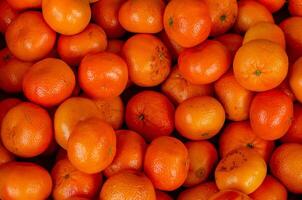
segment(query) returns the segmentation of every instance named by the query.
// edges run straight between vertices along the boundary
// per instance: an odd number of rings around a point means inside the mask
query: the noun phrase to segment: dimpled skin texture
[[[214,145],[211,143],[207,141],[190,141],[185,143],[185,145],[187,149],[189,154],[190,164],[188,175],[183,185],[186,187],[191,187],[203,182],[207,180],[212,172],[218,161],[218,154],[216,149]]]
[[[197,0],[185,0],[187,1],[179,0],[171,0],[167,5],[165,9],[164,16],[164,28],[169,38],[174,41],[178,44],[183,47],[192,47],[202,42],[209,36],[211,29],[211,20],[209,12],[207,6],[203,1]]]
[[[197,97],[194,97],[186,100],[179,105],[176,110],[175,115],[175,125],[178,132],[183,136],[191,140],[195,140],[208,139],[212,137],[218,133],[223,126],[225,119],[225,112],[223,106],[215,98],[208,96],[201,96]]]
[[[179,70],[178,66],[175,66],[169,76],[161,86],[162,92],[171,99],[174,103],[178,104],[189,98],[197,96],[210,95],[214,94],[213,93],[213,88],[211,84],[200,84],[202,85],[193,84],[187,81],[181,74]]]
[[[265,178],[267,172],[267,168],[266,164],[264,160],[258,153],[253,150],[242,147],[244,148],[239,148],[232,151],[227,154],[219,163],[215,171],[215,178],[217,186],[220,190],[230,189],[234,189],[246,193],[244,194],[249,194],[255,191],[262,183]]]
[[[90,118],[78,123],[75,127],[71,135],[68,140],[67,151],[69,159],[74,166],[78,169],[86,173],[92,174],[101,172],[103,170],[111,164],[115,156],[116,152],[116,135],[112,127],[108,124],[97,118]]]
[[[204,0],[208,7],[212,23],[210,36],[211,35],[212,36],[220,35],[226,32],[230,29],[231,29],[235,22],[237,17],[238,12],[238,8],[237,1],[235,0],[227,0],[223,1],[219,0]]]
[[[185,50],[179,55],[178,59],[178,63],[180,72],[184,77],[187,80],[193,84],[208,84],[213,82],[219,79],[229,68],[231,64],[231,54],[223,44],[218,41],[212,40],[208,40],[196,47]]]
[[[155,188],[166,191],[171,191],[176,189],[180,187],[184,182],[187,176],[189,168],[189,159],[188,152],[184,144],[179,140],[175,138],[167,136],[163,136],[153,140],[151,144],[148,147],[145,156],[144,167],[144,171],[149,178],[152,182]]]
[[[124,28],[129,32],[142,33],[156,33],[160,32],[163,28],[163,24],[162,20],[165,7],[165,4],[163,0],[147,0],[149,1],[141,0],[127,0],[121,5],[119,12],[119,21]]]
[[[279,45],[273,42],[266,40],[260,39],[251,41],[243,45],[237,52],[234,59],[233,64],[233,68],[235,77],[239,84],[245,88],[252,91],[264,91],[272,89],[278,86],[284,80],[287,75],[288,71],[288,58],[286,53],[284,49]]]
[[[249,196],[252,198],[254,199],[252,200],[261,200],[265,199],[276,200],[287,200],[287,191],[284,185],[281,183],[275,178],[269,175],[268,174],[264,181],[258,189]]]
[[[26,162],[11,162],[0,166],[0,199],[35,199],[39,200],[46,199],[50,195],[52,188],[52,182],[50,174],[43,168],[35,164]]]
[[[101,52],[96,54],[89,54],[84,57],[81,62],[79,69],[79,83],[82,89],[90,96],[96,98],[109,98],[119,96],[123,92],[126,87],[128,80],[128,70],[126,62],[119,56],[115,54],[106,52]]]
[[[257,136],[251,127],[249,121],[242,121],[238,122],[233,122],[226,125],[223,131],[220,135],[219,142],[219,149],[221,157],[223,157],[230,152],[240,147],[243,147],[250,148],[259,153],[265,160],[265,161],[269,161],[271,155],[274,149],[275,145],[274,141],[270,141],[264,140]]]
[[[71,95],[75,86],[75,76],[72,70],[66,63],[59,59],[51,58],[47,58],[32,65],[26,73],[23,79],[23,90],[26,97],[33,102],[44,106],[49,107],[60,104],[62,102]]]
[[[267,140],[275,140],[281,138],[289,129],[292,122],[294,110],[293,103],[291,99],[283,92],[277,89],[266,91],[267,92],[258,93],[254,98],[251,105],[250,112],[250,118],[251,126],[255,134],[256,134],[261,138]]]
[[[79,33],[85,29],[89,22],[91,18],[91,11],[89,3],[89,0],[63,0],[65,1],[59,0],[42,0],[42,12],[45,20],[52,29],[61,34],[68,35],[73,35]]]
[[[91,10],[92,8],[92,17],[95,22],[96,23],[104,29],[106,33],[109,38],[118,38],[124,35],[126,31],[124,29],[120,24],[119,20],[118,19],[118,13],[121,5],[123,4],[124,0],[100,0],[95,3],[90,5],[92,5]]]
[[[55,137],[56,141],[62,148],[66,149],[67,147],[67,142],[73,130],[77,123],[84,120],[92,117],[96,117],[101,116],[101,114],[96,105],[93,101],[87,98],[79,97],[72,97],[63,102],[57,109],[55,113],[54,119],[54,123]]]
[[[110,177],[104,184],[101,191],[100,195],[99,200],[111,200],[115,199],[132,200],[156,200],[156,196],[154,188],[150,180],[142,173],[138,171],[131,170],[127,170],[116,174]]]
[[[68,159],[62,159],[55,164],[51,171],[51,174],[53,182],[53,193],[52,195],[55,200],[67,199],[74,196],[79,196],[83,197],[92,198],[96,195],[100,186],[102,182],[102,176],[100,173],[94,174],[87,174],[78,170],[72,165]]]
[[[171,62],[171,56],[167,48],[163,43],[163,42],[156,37],[150,34],[136,34],[128,39],[125,43],[122,50],[122,54],[126,61],[128,65],[129,73],[129,77],[132,82],[137,85],[143,87],[151,87],[156,86],[163,82],[166,79],[170,72]]]
[[[51,141],[53,136],[52,127],[52,122],[50,117],[46,110],[32,103],[25,102],[19,104],[8,111],[2,122],[1,133],[1,138],[4,145],[9,151],[19,156],[24,157],[33,157],[38,155],[45,151]]]
[[[118,97],[102,99],[93,99],[97,107],[100,112],[100,115],[97,116],[102,119],[111,125],[115,130],[119,129],[123,125],[124,119],[124,110],[125,110],[123,102],[121,98],[121,97],[118,96]]]
[[[264,39],[269,40],[276,43],[280,44],[284,49],[286,46],[285,36],[282,30],[278,25],[268,22],[260,22],[248,29],[244,36],[243,44],[244,44],[250,41],[258,39]]]
[[[79,65],[83,57],[89,53],[97,53],[103,51],[107,48],[107,37],[103,29],[97,25],[91,23],[80,33],[72,36],[60,35],[60,36],[58,40],[58,45],[57,50],[60,56],[64,61],[73,66],[75,66]]]
[[[143,166],[143,163],[145,152],[147,145],[143,137],[141,136],[137,133],[133,131],[127,130],[118,130],[117,132],[116,130],[117,142],[117,149],[115,157],[111,164],[104,170],[104,175],[108,177],[109,177],[121,171],[126,169],[141,170]]]
[[[170,135],[174,129],[174,112],[175,112],[173,104],[169,100],[169,99],[160,93],[152,91],[144,91],[132,97],[129,101],[126,107],[126,112],[125,117],[126,123],[129,129],[136,131],[144,137],[147,141],[151,141],[159,136]]]
[[[231,120],[234,121],[238,121],[247,120],[249,116],[249,112],[250,106],[253,96],[253,92],[250,91],[241,86],[236,79],[233,73],[230,72],[225,74],[218,80],[214,83],[214,85],[215,93],[220,101],[224,107],[226,113],[226,117]]]
[[[288,143],[280,146],[276,149],[271,158],[270,164],[270,168],[273,175],[279,179],[286,187],[290,192],[300,194],[302,193],[302,185],[300,184],[302,181],[302,164],[301,166],[302,158],[302,145],[297,143]]]
[[[274,20],[272,15],[266,7],[260,3],[256,1],[250,0],[242,0],[238,2],[238,14],[234,27],[237,32],[242,33],[246,32],[249,28],[256,24],[260,22],[269,22],[274,23]]]
[[[41,13],[36,11],[27,11],[17,16],[17,17],[8,28],[5,34],[6,43],[9,49],[13,55],[21,60],[28,61],[36,61],[41,59],[45,57],[51,50],[54,46],[56,41],[56,34],[45,22]],[[34,26],[31,25],[34,24]]]

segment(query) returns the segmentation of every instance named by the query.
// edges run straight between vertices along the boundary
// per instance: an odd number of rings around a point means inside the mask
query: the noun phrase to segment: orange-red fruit
[[[0,3],[0,32],[5,33],[6,30],[8,26],[16,17],[18,13],[8,4],[7,0],[1,0]]]
[[[96,98],[107,98],[119,96],[123,92],[126,87],[128,80],[128,70],[126,62],[119,56],[115,54],[106,52],[101,52],[96,54],[89,54],[85,56],[81,62],[79,69],[79,82],[82,89],[90,96]]]
[[[302,17],[288,17],[281,22],[279,26],[283,31],[285,35],[287,50],[289,58],[289,59],[292,63],[296,61],[301,55],[302,57],[302,42],[301,38],[302,34],[302,29],[298,28],[302,26]]]
[[[232,72],[224,74],[219,80],[217,80],[214,84],[215,93],[218,98],[224,107],[226,113],[226,117],[231,120],[234,121],[240,121],[248,119],[250,106],[253,96],[253,92],[250,91],[241,86],[235,78],[234,74]]]
[[[42,199],[47,199],[51,193],[52,187],[52,182],[50,174],[43,168],[35,164],[26,162],[11,162],[0,166],[0,199],[6,200],[15,199]]]
[[[287,200],[287,191],[284,185],[283,185],[277,180],[273,177],[269,175],[265,178],[265,179],[263,183],[260,185],[258,189],[251,194],[249,196],[255,200],[265,200],[263,199],[269,200],[267,199],[274,200]]]
[[[115,130],[119,129],[123,125],[124,119],[124,105],[122,100],[121,97],[118,96],[118,97],[102,99],[93,99],[94,102],[98,109],[98,110],[100,113],[97,117],[105,121],[111,125]]]
[[[128,64],[129,73],[129,77],[132,82],[137,85],[143,87],[151,87],[156,86],[163,82],[166,79],[170,72],[171,62],[171,57],[169,52],[167,48],[161,40],[154,36],[150,34],[136,34],[127,40],[124,45],[122,51],[123,56]]]
[[[101,118],[102,115],[96,104],[95,104],[93,100],[87,98],[79,97],[72,97],[63,102],[57,109],[54,116],[54,123],[55,137],[56,141],[62,148],[67,149],[67,143],[72,132],[74,128],[78,123],[79,122],[87,119],[93,117],[97,117]]]
[[[11,52],[14,56],[21,60],[28,61],[36,61],[41,59],[47,56],[50,52],[54,46],[56,41],[56,34],[45,22],[41,13],[36,11],[27,11],[17,16],[17,17],[9,26],[6,31],[5,35],[7,46]]]
[[[10,152],[0,143],[0,166],[6,163],[13,161],[15,159],[14,155]]]
[[[302,105],[298,103],[294,104],[294,114],[291,126],[290,127],[286,134],[281,138],[281,141],[285,143],[295,142],[298,143],[302,143]]]
[[[5,99],[0,101],[0,126],[1,128],[2,121],[5,116],[9,110],[17,105],[22,102],[20,99],[14,98],[7,98]]]
[[[163,28],[163,17],[165,6],[164,0],[147,0],[149,1],[141,0],[126,0],[122,5],[119,10],[119,21],[123,28],[129,32],[140,33],[156,33],[160,32]]]
[[[237,52],[234,59],[233,64],[233,69],[235,77],[239,83],[245,88],[252,91],[264,91],[272,89],[278,86],[286,78],[288,71],[288,57],[284,49],[280,45],[275,43],[268,40],[259,39],[251,41],[243,45]]]
[[[256,24],[260,22],[270,22],[274,23],[274,20],[272,15],[268,9],[265,6],[258,2],[253,0],[242,0],[238,2],[238,15],[234,27],[236,31],[242,33],[246,32],[249,28]]]
[[[266,163],[262,157],[258,153],[253,150],[243,147],[242,148],[238,148],[230,152],[223,158],[219,162],[215,171],[215,178],[217,186],[220,190],[224,190],[233,189],[244,193],[249,194],[255,191],[262,183],[266,177],[267,169]]]
[[[17,93],[22,91],[22,84],[24,76],[28,70],[32,65],[32,63],[30,62],[25,62],[18,59],[14,57],[8,59],[6,63],[1,66],[0,64],[0,88],[4,91],[8,93]]]
[[[1,138],[4,145],[9,151],[19,156],[24,157],[33,157],[38,155],[42,153],[46,150],[49,145],[51,141],[53,136],[52,127],[52,122],[50,117],[46,110],[32,103],[24,102],[26,103],[21,103],[9,110],[5,116],[2,122],[1,133]]]
[[[75,127],[70,136],[68,140],[67,151],[69,159],[74,166],[81,171],[91,174],[95,173],[99,173],[111,164],[115,156],[116,152],[116,136],[114,131],[112,127],[108,124],[97,118],[90,118],[78,123]]]
[[[289,76],[289,81],[290,87],[296,98],[301,104],[302,100],[302,57],[299,57],[291,67],[291,70]]]
[[[124,0],[100,0],[95,3],[91,5],[93,21],[103,28],[108,38],[118,38],[124,35],[126,31],[124,29],[120,24],[118,17],[119,10],[121,5],[123,4]]]
[[[140,171],[142,169],[144,156],[146,147],[147,146],[145,141],[144,138],[137,133],[133,131],[127,130],[118,130],[117,132],[116,130],[117,142],[117,148],[115,157],[111,164],[107,167],[104,171],[105,176],[109,177],[123,170],[127,169],[131,169]]]
[[[48,107],[60,104],[63,101],[71,95],[74,89],[75,85],[75,76],[72,70],[66,63],[59,59],[53,58],[47,58],[32,65],[26,73],[23,79],[23,90],[26,97],[31,101],[38,104]]]
[[[204,0],[208,7],[211,19],[212,24],[211,27],[211,31],[210,35],[212,36],[216,36],[224,33],[231,29],[235,22],[237,17],[238,12],[238,8],[237,1],[235,0],[228,0],[224,1],[218,0]]]
[[[190,188],[184,190],[178,195],[177,200],[197,200],[195,199],[202,200],[207,200],[216,193],[220,191],[219,190],[217,187],[215,182],[206,182]]]
[[[171,191],[176,189],[180,187],[184,182],[187,176],[189,168],[189,159],[188,152],[184,144],[179,140],[173,137],[163,136],[156,139],[154,139],[148,147],[146,152],[144,164],[144,171],[149,178],[152,182],[155,188],[166,191]]]
[[[152,91],[144,91],[137,94],[131,98],[126,107],[126,112],[125,117],[126,123],[129,129],[136,131],[149,141],[150,141],[160,136],[170,135],[174,129],[174,107],[167,97],[160,93]]]
[[[12,7],[13,8],[17,10],[21,10],[37,8],[41,8],[41,6],[42,0],[21,0],[23,1],[17,0],[6,0]]]
[[[209,96],[213,94],[213,89],[212,84],[203,84],[201,85],[193,84],[187,81],[181,74],[179,70],[178,66],[175,66],[169,76],[161,86],[161,89],[163,93],[171,99],[173,103],[178,104],[189,98],[197,96],[209,95]]]
[[[51,174],[53,182],[53,191],[52,195],[55,200],[67,199],[71,197],[79,196],[89,198],[95,197],[101,185],[102,177],[101,173],[95,174],[87,174],[82,172],[78,170],[72,165],[68,159],[62,159],[55,164],[51,171]]]
[[[273,13],[279,11],[283,6],[286,2],[286,0],[257,0],[257,1],[265,6],[269,11]]]
[[[188,99],[180,104],[177,108],[175,114],[175,125],[177,130],[180,134],[188,139],[193,140],[199,140],[208,139],[216,135],[220,130],[223,126],[225,121],[225,112],[223,107],[218,100],[212,97],[208,96],[201,96],[199,97],[195,97]]]
[[[179,0],[171,0],[167,5],[165,9],[164,16],[164,27],[167,34],[170,39],[174,41],[178,44],[183,47],[192,47],[197,45],[204,41],[209,35],[211,30],[211,20],[209,11],[207,5],[203,1],[199,0],[185,0],[187,1]]]
[[[230,53],[226,47],[218,41],[212,40],[208,40],[198,46],[190,49],[185,50],[178,56],[178,63],[180,72],[184,77],[185,79],[194,84],[206,84],[211,83],[217,80],[227,71],[231,64],[231,57]]]
[[[107,37],[103,29],[100,27],[94,24],[89,24],[83,31],[75,35],[68,36],[66,35],[60,35],[59,40],[58,38],[57,50],[62,60],[63,60],[70,65],[76,66],[79,65],[83,57],[90,53],[97,53],[103,51],[107,48]]]
[[[258,23],[247,30],[244,37],[243,44],[244,44],[250,41],[258,39],[264,39],[269,40],[276,43],[281,45],[284,49],[286,46],[285,36],[282,30],[278,25],[268,22],[260,22]]]
[[[243,38],[241,35],[233,33],[226,33],[228,34],[224,34],[218,37],[216,37],[216,40],[220,42],[230,51],[232,59],[233,59],[238,49],[242,46]]]
[[[271,158],[270,165],[270,167],[272,174],[282,182],[290,192],[300,194],[302,193],[302,185],[300,184],[302,181],[302,164],[301,166],[302,158],[302,146],[301,144],[293,143],[286,143],[288,144],[283,144],[276,149]]]
[[[188,175],[184,184],[185,187],[190,187],[206,181],[209,177],[218,160],[218,154],[216,149],[214,145],[211,143],[207,141],[194,141],[189,142],[186,142],[185,145],[188,150],[190,162],[190,165]]]
[[[250,197],[243,193],[236,190],[222,190],[220,191],[214,195],[209,198],[209,200],[254,200],[250,198]]]
[[[107,179],[102,188],[99,198],[99,200],[116,200],[120,199],[127,200],[156,200],[156,196],[154,188],[151,182],[147,177],[147,176],[142,173],[138,171],[131,170],[127,170],[116,174]]]
[[[68,35],[72,35],[77,34],[84,30],[89,23],[91,18],[91,12],[90,5],[88,0],[63,0],[65,1],[59,0],[42,0],[42,8],[43,16],[45,20],[50,27],[57,32],[61,34]]]
[[[286,94],[279,90],[275,89],[257,94],[254,98],[251,105],[250,112],[250,118],[251,126],[255,134],[261,138],[267,140],[275,140],[280,138],[285,135],[289,128],[292,122],[294,109],[293,108],[293,102]]]
[[[239,122],[234,122],[227,125],[224,129],[220,136],[219,141],[219,149],[221,157],[225,157],[228,153],[238,148],[245,147],[251,149],[252,149],[257,152],[262,156],[264,160],[268,162],[273,151],[275,146],[274,141],[270,141],[264,140],[257,136],[253,131],[250,125],[249,121],[241,121]]]
[[[300,0],[289,0],[288,3],[288,7],[289,11],[292,16],[302,16],[302,1]]]

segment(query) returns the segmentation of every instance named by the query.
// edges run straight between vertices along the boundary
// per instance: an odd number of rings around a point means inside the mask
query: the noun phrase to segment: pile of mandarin
[[[302,0],[189,0],[4,0],[0,0],[0,99],[0,200],[226,200],[302,200]]]

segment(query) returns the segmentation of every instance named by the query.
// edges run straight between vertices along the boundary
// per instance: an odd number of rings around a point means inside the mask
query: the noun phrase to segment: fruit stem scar
[[[225,15],[221,15],[220,18],[221,21],[225,21],[227,16]]]
[[[170,26],[172,26],[174,22],[173,23],[173,18],[171,16],[168,20],[169,27]]]
[[[142,114],[140,114],[138,118],[140,119],[138,120],[144,120],[144,115]]]
[[[71,175],[68,174],[64,175],[64,179],[68,179],[70,176]]]
[[[251,149],[255,148],[253,147],[255,146],[251,143],[248,143],[246,146]]]
[[[254,72],[256,76],[260,76],[262,72],[258,69]]]

